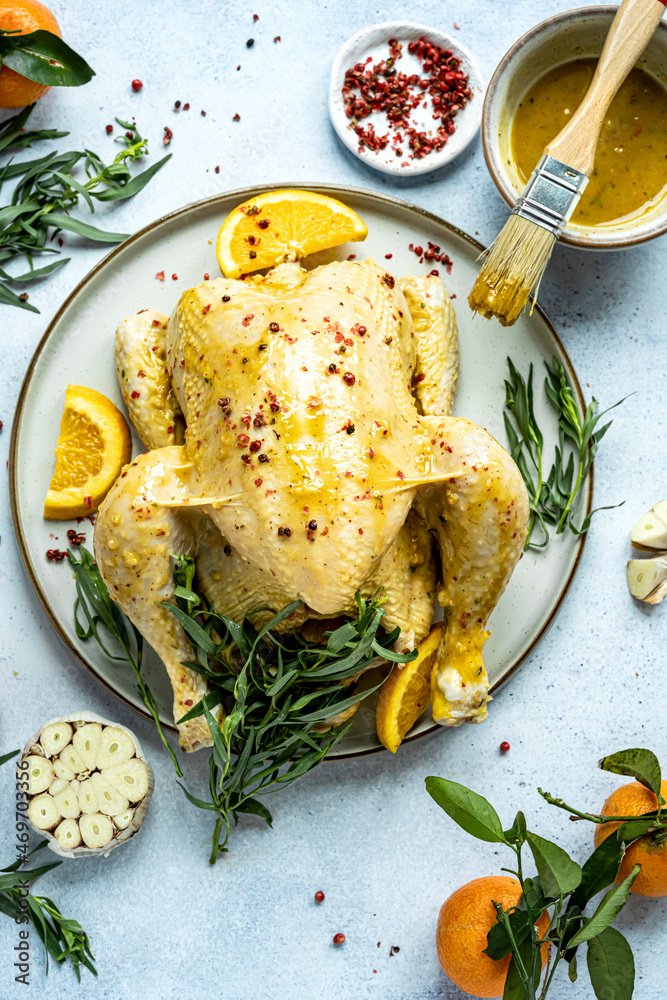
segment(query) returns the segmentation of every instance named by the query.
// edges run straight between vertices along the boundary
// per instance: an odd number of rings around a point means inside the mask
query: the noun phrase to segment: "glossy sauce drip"
[[[667,188],[667,91],[643,70],[633,69],[622,85],[611,105],[603,125],[597,147],[594,171],[571,220],[573,224],[592,226],[643,214]],[[544,148],[566,124],[582,100],[593,77],[597,60],[581,59],[557,67],[540,78],[523,98],[514,116],[511,134],[511,154],[521,179],[525,184],[541,156]]]

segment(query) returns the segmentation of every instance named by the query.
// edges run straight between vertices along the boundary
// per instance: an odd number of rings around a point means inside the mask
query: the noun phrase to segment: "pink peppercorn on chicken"
[[[177,721],[205,691],[205,680],[181,665],[195,656],[182,627],[158,602],[173,599],[171,553],[194,556],[199,585],[217,611],[239,618],[256,607],[279,609],[297,598],[305,603],[289,624],[298,629],[308,618],[333,618],[353,609],[356,591],[371,597],[381,585],[386,590],[386,628],[401,627],[400,648],[412,648],[429,633],[436,597],[445,610],[447,626],[432,675],[433,718],[448,725],[485,719],[489,688],[482,657],[486,623],[523,550],[529,506],[521,476],[507,452],[483,429],[450,413],[459,369],[455,312],[439,277],[396,278],[370,260],[333,262],[310,272],[285,262],[264,276],[209,281],[184,293],[169,320],[150,310],[119,323],[116,348],[121,383],[132,421],[150,449],[127,466],[101,507],[95,531],[95,555],[111,594],[163,660],[174,687],[174,714]],[[188,751],[211,741],[203,718],[181,726],[181,743]],[[184,444],[175,443],[179,420],[185,423]]]

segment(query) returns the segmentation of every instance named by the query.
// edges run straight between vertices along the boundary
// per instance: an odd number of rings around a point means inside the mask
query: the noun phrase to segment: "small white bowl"
[[[599,56],[617,8],[608,6],[598,6],[565,11],[536,25],[515,42],[499,63],[488,86],[483,108],[482,143],[488,169],[500,193],[509,205],[513,206],[524,187],[512,159],[510,147],[512,121],[519,103],[535,82],[552,68],[578,58]],[[561,238],[562,243],[593,250],[611,250],[620,249],[649,240],[667,231],[667,194],[662,194],[651,207],[637,217],[591,226],[568,223]],[[667,23],[662,21],[637,64],[663,86],[667,80]]]
[[[363,162],[385,173],[402,177],[419,175],[430,172],[450,162],[466,149],[478,131],[481,120],[484,85],[478,66],[470,53],[451,37],[435,29],[417,23],[399,21],[381,23],[362,29],[345,42],[335,57],[331,72],[329,94],[329,113],[334,129],[345,146]],[[407,51],[407,44],[423,36],[431,43],[450,50],[461,63],[461,69],[467,76],[473,96],[456,117],[456,128],[441,151],[433,152],[420,159],[397,158],[390,144],[382,150],[359,149],[359,138],[350,127],[350,119],[346,116],[342,92],[346,70],[371,56],[374,62],[388,57],[388,40],[394,38],[404,45],[399,67],[402,71],[420,73],[424,71],[419,59]],[[430,97],[427,109],[417,108],[413,114],[419,128],[433,132],[436,124],[432,117]],[[385,114],[378,111],[363,119],[364,125],[373,123],[377,132],[386,131],[387,121]]]

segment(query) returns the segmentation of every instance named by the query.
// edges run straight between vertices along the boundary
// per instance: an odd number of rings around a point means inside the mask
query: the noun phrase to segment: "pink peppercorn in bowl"
[[[450,162],[468,146],[479,130],[483,103],[484,86],[480,72],[471,54],[450,36],[421,24],[406,22],[387,22],[361,29],[344,44],[335,57],[331,72],[329,95],[329,112],[334,129],[345,146],[369,166],[395,176],[412,176],[430,172]]]

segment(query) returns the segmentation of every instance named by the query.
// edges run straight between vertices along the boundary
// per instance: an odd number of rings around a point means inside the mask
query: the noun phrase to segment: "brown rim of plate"
[[[563,22],[568,23],[583,19],[587,16],[605,14],[613,17],[618,10],[617,6],[602,5],[576,8],[561,12],[538,23],[522,35],[507,51],[498,64],[490,80],[486,90],[482,112],[481,137],[483,151],[487,168],[500,194],[510,208],[514,206],[518,196],[512,186],[512,195],[505,189],[499,171],[493,162],[491,151],[492,141],[488,134],[489,130],[488,122],[490,102],[497,89],[500,78],[505,72],[511,59],[525,44],[543,31],[546,26]],[[558,242],[569,246],[601,252],[610,252],[642,244],[662,235],[667,231],[667,212],[663,223],[650,233],[622,238],[612,244],[602,245],[583,236],[572,236],[565,231]],[[667,21],[661,21],[656,30],[667,31]]]
[[[35,366],[61,316],[91,279],[127,247],[163,224],[206,206],[214,206],[233,197],[242,202],[265,191],[288,188],[314,191],[344,200],[345,196],[356,195],[400,207],[444,228],[467,243],[481,254],[485,247],[462,230],[427,210],[395,197],[352,186],[293,182],[238,189],[192,203],[161,217],[139,230],[104,256],[84,277],[67,297],[54,315],[32,356],[22,383],[13,418],[9,454],[9,487],[11,511],[19,551],[30,582],[51,624],[66,647],[92,675],[127,706],[152,723],[152,717],[144,707],[135,704],[109,684],[90,661],[83,656],[62,629],[37,578],[25,538],[17,499],[16,462],[21,421],[26,396]],[[512,676],[545,635],[560,609],[578,568],[587,535],[582,535],[571,571],[547,620],[524,654],[514,663],[507,674],[490,689],[491,694]],[[582,390],[571,360],[553,325],[540,306],[536,305],[536,309],[562,353],[569,378],[577,394],[581,412],[585,412],[586,406]],[[341,754],[324,759],[341,760],[377,753],[386,749],[380,746]],[[404,738],[403,745],[443,728],[434,722],[429,728]],[[593,467],[588,478],[590,485],[585,515],[591,512],[593,495]],[[176,736],[178,731],[174,723],[163,722],[162,727]]]

